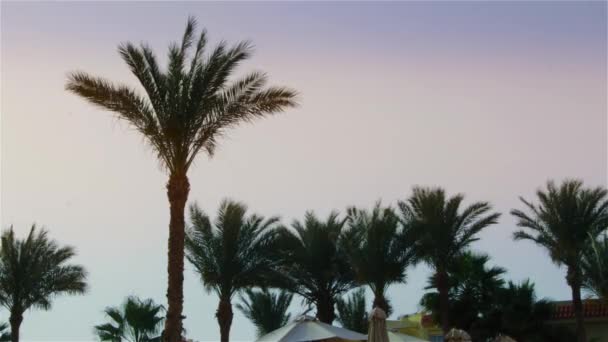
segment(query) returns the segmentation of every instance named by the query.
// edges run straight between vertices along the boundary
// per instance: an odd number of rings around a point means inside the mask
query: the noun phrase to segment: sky
[[[94,341],[93,326],[104,322],[103,308],[119,304],[130,294],[165,303],[166,279],[166,246],[169,212],[164,188],[167,177],[151,149],[135,131],[110,114],[92,106],[64,90],[67,72],[82,70],[119,82],[138,86],[115,49],[121,41],[148,42],[164,62],[168,44],[181,37],[188,15],[195,16],[214,42],[252,40],[257,52],[238,71],[266,70],[273,84],[292,87],[300,92],[300,106],[286,113],[232,130],[211,160],[202,154],[190,172],[190,203],[196,202],[212,215],[223,197],[247,202],[251,211],[265,215],[280,215],[285,224],[302,217],[307,209],[323,216],[351,205],[371,207],[378,199],[389,205],[408,197],[414,185],[443,186],[449,194],[465,193],[467,201],[490,201],[503,215],[498,224],[484,231],[472,249],[492,255],[492,264],[507,268],[506,278],[517,282],[529,278],[535,283],[538,295],[556,300],[570,299],[564,269],[552,264],[546,252],[527,242],[514,242],[511,237],[516,225],[508,211],[522,206],[517,197],[529,198],[549,179],[580,178],[589,186],[607,185],[607,2],[403,2],[369,3],[274,2],[220,3],[34,2],[22,3],[1,1],[0,90],[1,135],[0,224],[3,230],[13,225],[19,236],[25,236],[33,222],[48,229],[55,240],[75,247],[78,253],[73,261],[87,268],[90,291],[84,296],[56,297],[51,311],[29,310],[22,327],[22,338],[32,341]],[[205,292],[192,266],[186,264],[184,293],[187,336],[204,342],[220,339],[214,315],[218,299]],[[429,271],[424,265],[407,269],[407,283],[388,290],[397,315],[416,312]],[[254,328],[237,310],[230,335],[234,341],[252,341],[255,334]],[[292,303],[292,314],[302,312],[299,298]],[[0,321],[6,321],[9,313],[0,308]]]

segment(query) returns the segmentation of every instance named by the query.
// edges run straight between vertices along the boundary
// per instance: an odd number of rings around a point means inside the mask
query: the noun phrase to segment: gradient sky
[[[293,87],[301,92],[301,106],[280,116],[232,130],[211,161],[202,155],[190,173],[192,189],[189,199],[213,213],[222,198],[229,197],[247,202],[252,210],[265,215],[280,214],[286,223],[312,209],[321,215],[348,205],[370,206],[378,199],[391,204],[408,196],[413,185],[442,185],[451,193],[464,192],[469,200],[489,200],[504,214],[499,224],[486,230],[473,249],[491,254],[493,263],[507,268],[507,278],[518,282],[531,277],[540,296],[561,300],[570,298],[563,270],[552,264],[545,252],[527,242],[513,242],[514,221],[507,211],[520,206],[517,196],[529,196],[548,179],[581,178],[589,185],[607,185],[607,133],[606,2],[582,2],[282,3],[1,3],[1,228],[14,224],[17,234],[24,237],[33,221],[48,228],[53,238],[76,247],[79,255],[73,260],[89,269],[90,292],[85,296],[56,298],[52,311],[27,311],[21,334],[27,340],[62,341],[93,340],[93,326],[104,321],[103,307],[120,303],[126,295],[134,294],[164,303],[168,212],[164,186],[166,178],[152,152],[134,130],[64,90],[67,72],[78,69],[126,83],[137,84],[115,50],[120,41],[148,41],[163,59],[169,42],[182,36],[187,15],[195,15],[214,41],[252,39],[257,54],[239,70],[267,70],[273,83]],[[185,266],[185,325],[191,338],[212,342],[220,337],[214,316],[217,299],[204,291],[191,266]],[[422,265],[408,270],[408,284],[392,287],[389,293],[397,315],[415,312],[429,271]],[[254,338],[254,327],[237,311],[232,330],[233,340],[248,341]],[[0,321],[8,320],[7,310],[0,310]],[[292,312],[298,313],[300,301],[295,299]]]

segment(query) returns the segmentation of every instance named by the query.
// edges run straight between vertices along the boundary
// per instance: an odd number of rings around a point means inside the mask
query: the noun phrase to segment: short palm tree
[[[156,153],[162,165],[168,172],[169,179],[166,185],[170,209],[168,252],[168,309],[165,330],[166,341],[176,342],[181,340],[183,300],[184,241],[185,231],[184,211],[190,188],[187,173],[201,150],[212,156],[220,137],[230,128],[242,122],[249,122],[294,106],[295,92],[289,89],[276,87],[266,87],[267,76],[260,72],[253,72],[233,81],[229,80],[236,67],[251,56],[251,45],[245,42],[229,47],[223,42],[206,55],[207,37],[205,30],[196,38],[196,21],[189,17],[181,44],[172,44],[169,49],[167,69],[163,70],[158,66],[155,55],[147,45],[143,44],[139,47],[129,43],[122,44],[118,49],[121,57],[141,84],[145,92],[141,96],[137,90],[124,85],[117,85],[105,79],[78,72],[70,73],[66,88],[97,106],[115,113],[141,133]],[[195,52],[190,54],[193,46]]]
[[[583,315],[583,309],[581,297],[581,288],[583,284],[581,261],[586,250],[590,249],[590,242],[596,239],[608,226],[608,205],[607,190],[601,187],[593,188],[585,188],[581,180],[566,180],[559,186],[552,181],[547,182],[546,189],[541,189],[536,192],[539,203],[537,204],[521,199],[528,211],[512,210],[511,213],[517,218],[519,227],[526,228],[514,233],[514,240],[529,240],[546,249],[549,253],[552,260],[558,265],[565,265],[567,269],[566,280],[572,291],[572,295],[577,324],[577,334],[579,342],[587,341]]]
[[[583,280],[582,287],[604,301],[608,301],[608,236],[605,235],[596,240],[591,240],[591,246],[584,251],[584,255],[581,261],[582,273]]]
[[[415,187],[410,198],[399,202],[404,227],[403,236],[405,243],[412,246],[413,252],[417,259],[424,261],[434,269],[439,297],[441,324],[443,330],[446,334],[451,324],[449,316],[449,299],[450,281],[448,271],[451,263],[461,254],[467,250],[470,244],[478,239],[477,234],[487,227],[496,223],[501,214],[491,212],[491,205],[486,202],[476,202],[464,208],[461,207],[464,196],[460,194],[447,198],[444,190],[440,188],[429,188]]]
[[[400,231],[400,220],[391,207],[382,208],[379,202],[370,212],[362,209],[352,208],[348,209],[348,220],[350,229],[345,240],[346,250],[355,273],[357,281],[370,287],[374,295],[373,307],[379,307],[389,315],[393,311],[386,296],[387,289],[392,284],[405,282],[405,271],[411,260],[411,249],[403,243],[403,239],[399,239]]]
[[[450,282],[449,299],[449,312],[452,326],[469,332],[474,340],[484,340],[493,336],[484,322],[496,305],[496,299],[502,292],[504,284],[503,276],[507,272],[504,268],[496,266],[488,266],[489,256],[485,254],[478,254],[468,251],[461,254],[453,261],[448,269],[448,278]],[[426,293],[420,303],[437,318],[440,318],[439,301],[439,293],[435,291]],[[437,289],[437,279],[435,274],[429,278],[427,289]]]
[[[337,320],[343,327],[363,334],[367,334],[369,326],[368,312],[366,302],[365,290],[363,288],[359,288],[351,293],[346,299],[340,298],[336,301],[338,314],[337,316]]]
[[[38,230],[34,224],[27,237],[23,239],[16,238],[12,227],[1,235],[0,258],[0,304],[8,309],[10,314],[9,320],[13,342],[19,342],[19,334],[24,312],[30,308],[50,309],[52,300],[55,296],[65,294],[83,294],[86,290],[86,272],[82,266],[67,263],[75,254],[73,247],[59,246],[56,241],[49,239],[47,231],[43,229]]]
[[[111,321],[107,323],[95,326],[95,332],[101,341],[118,342],[124,341],[135,342],[148,342],[157,337],[162,327],[164,316],[161,314],[164,310],[163,306],[155,304],[152,299],[143,300],[136,297],[128,297],[121,307],[109,307],[105,309],[105,313]]]
[[[277,292],[273,292],[265,288],[259,291],[250,289],[244,290],[244,296],[240,296],[241,303],[236,305],[237,309],[254,324],[257,330],[257,336],[260,337],[275,330],[280,328],[288,323],[291,315],[287,312],[293,298],[293,294],[283,290]]]
[[[195,205],[191,206],[191,214],[192,228],[188,230],[186,238],[187,258],[200,275],[205,288],[216,293],[219,298],[219,303],[216,314],[217,320],[220,327],[221,342],[228,341],[233,317],[233,313],[231,300],[235,294],[250,287],[267,285],[278,269],[278,263],[271,253],[275,248],[277,218],[266,219],[257,215],[247,215],[247,207],[241,203],[229,201],[223,201],[219,208],[217,218],[213,224],[209,217]]]
[[[281,259],[283,263],[282,274],[279,286],[303,297],[308,304],[313,304],[317,311],[316,315],[319,320],[330,325],[335,320],[335,302],[342,294],[356,286],[354,275],[345,251],[343,232],[346,220],[340,219],[338,213],[331,213],[325,222],[320,220],[311,212],[307,212],[303,222],[294,221],[292,230],[282,226],[280,234]]]

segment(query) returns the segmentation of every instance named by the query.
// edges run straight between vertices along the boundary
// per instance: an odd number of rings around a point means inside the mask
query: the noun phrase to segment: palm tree
[[[189,17],[181,44],[172,44],[169,48],[169,61],[166,70],[161,70],[151,49],[145,43],[138,47],[130,43],[121,44],[117,51],[146,91],[143,95],[128,86],[114,84],[108,80],[80,72],[70,74],[66,89],[82,97],[94,105],[113,112],[140,132],[154,150],[170,177],[166,185],[170,209],[168,252],[168,309],[165,327],[167,341],[176,342],[181,339],[183,299],[184,242],[185,230],[184,211],[190,188],[187,173],[199,152],[203,151],[212,156],[219,139],[230,128],[242,122],[249,122],[294,106],[295,92],[286,88],[266,87],[267,76],[260,72],[253,72],[232,82],[228,80],[238,64],[251,57],[251,44],[244,42],[229,47],[223,42],[206,55],[207,37],[205,30],[195,39],[196,21]],[[195,52],[190,55],[192,45]]]
[[[317,310],[316,317],[324,323],[331,324],[335,318],[334,308],[336,299],[355,286],[354,275],[349,263],[345,252],[343,230],[346,220],[339,218],[336,212],[331,213],[325,222],[320,221],[312,212],[308,212],[305,216],[303,223],[296,221],[292,224],[293,230],[282,227],[280,233],[281,258],[283,263],[282,276],[278,281],[277,285],[303,297],[308,304],[314,304]]]
[[[287,311],[293,298],[293,294],[283,290],[276,293],[271,292],[266,287],[260,291],[255,291],[247,288],[244,292],[245,296],[240,296],[241,303],[235,306],[255,325],[257,332],[257,336],[260,337],[277,329],[287,324],[291,316]]]
[[[337,319],[342,326],[346,328],[367,335],[369,324],[368,312],[366,306],[365,289],[361,288],[353,292],[347,299],[339,298],[336,303],[338,312]]]
[[[446,334],[450,327],[449,308],[449,298],[450,282],[448,272],[451,263],[468,248],[471,243],[478,240],[477,235],[483,229],[497,222],[500,214],[496,213],[490,213],[492,207],[486,202],[480,202],[474,203],[461,210],[461,206],[464,196],[459,194],[447,199],[444,189],[438,188],[429,188],[415,187],[410,198],[399,202],[404,228],[403,236],[407,244],[412,246],[413,252],[417,259],[424,261],[434,269],[439,295],[439,304],[442,329]]]
[[[559,187],[552,181],[547,182],[546,189],[539,189],[536,193],[539,203],[538,205],[520,198],[530,213],[517,210],[510,211],[518,220],[517,225],[525,229],[514,233],[514,240],[529,240],[546,249],[549,253],[552,260],[558,265],[565,265],[567,269],[566,280],[572,291],[573,302],[577,325],[577,336],[579,342],[587,342],[583,316],[583,308],[581,298],[581,289],[583,282],[581,260],[591,241],[595,240],[608,226],[608,202],[606,189],[600,187],[594,188],[584,188],[582,182],[578,180],[565,180]]]
[[[468,251],[456,257],[448,269],[449,289],[449,315],[451,319],[451,324],[455,327],[469,332],[474,340],[484,340],[495,335],[492,330],[496,330],[491,325],[492,321],[488,319],[496,304],[496,298],[501,294],[504,284],[503,275],[507,272],[504,268],[496,266],[491,267],[487,265],[490,259],[487,254],[478,254]],[[440,317],[439,303],[439,292],[428,292],[422,297],[421,304],[424,308],[433,313],[435,319]],[[437,277],[434,275],[429,277],[427,289],[437,289]]]
[[[348,246],[347,251],[352,266],[355,271],[357,282],[368,285],[374,294],[373,307],[380,307],[389,315],[393,311],[386,296],[386,291],[391,284],[404,282],[406,269],[411,259],[411,249],[404,245],[399,237],[400,231],[399,219],[391,207],[382,208],[379,201],[371,212],[354,208],[348,209],[348,220],[350,228],[345,242]]]
[[[0,342],[5,342],[10,341],[12,340],[11,335],[9,330],[8,332],[9,324],[7,323],[0,323]]]
[[[95,331],[101,341],[120,342],[124,340],[132,342],[150,342],[160,331],[164,317],[160,315],[164,308],[160,305],[155,304],[152,299],[142,300],[136,297],[128,297],[121,307],[109,307],[105,309],[105,314],[110,318],[111,322],[95,326]]]
[[[30,308],[50,309],[52,300],[55,296],[63,294],[83,294],[86,290],[86,272],[82,266],[67,263],[76,254],[72,247],[60,247],[56,241],[49,239],[47,231],[43,229],[39,230],[33,224],[27,238],[21,240],[16,238],[12,227],[1,235],[0,260],[0,304],[8,309],[10,313],[9,321],[11,326],[12,342],[18,342],[20,326],[23,320],[23,313]]]
[[[197,270],[206,289],[215,292],[219,298],[219,303],[216,314],[217,320],[220,327],[221,342],[228,341],[233,315],[231,299],[235,294],[247,288],[257,286],[265,286],[276,272],[279,263],[273,258],[271,253],[275,249],[276,231],[273,229],[279,218],[266,219],[255,214],[247,216],[247,207],[241,203],[229,201],[223,201],[219,208],[216,221],[212,224],[210,218],[195,205],[191,206],[191,219],[193,226],[187,231],[186,242],[187,258]]]
[[[582,274],[583,280],[582,287],[604,301],[608,301],[608,236],[604,235],[601,239],[591,241],[591,246],[584,251],[583,259],[581,260]]]

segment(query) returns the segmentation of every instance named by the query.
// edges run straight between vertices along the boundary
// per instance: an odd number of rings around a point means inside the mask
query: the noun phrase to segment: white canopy
[[[405,334],[398,333],[390,331],[388,332],[389,342],[428,342],[427,340],[421,339],[420,338]]]
[[[338,338],[351,341],[366,341],[368,336],[342,328],[323,323],[312,317],[307,316],[303,316],[298,318],[294,321],[286,325],[259,338],[256,342],[298,342],[313,341],[332,338]]]

